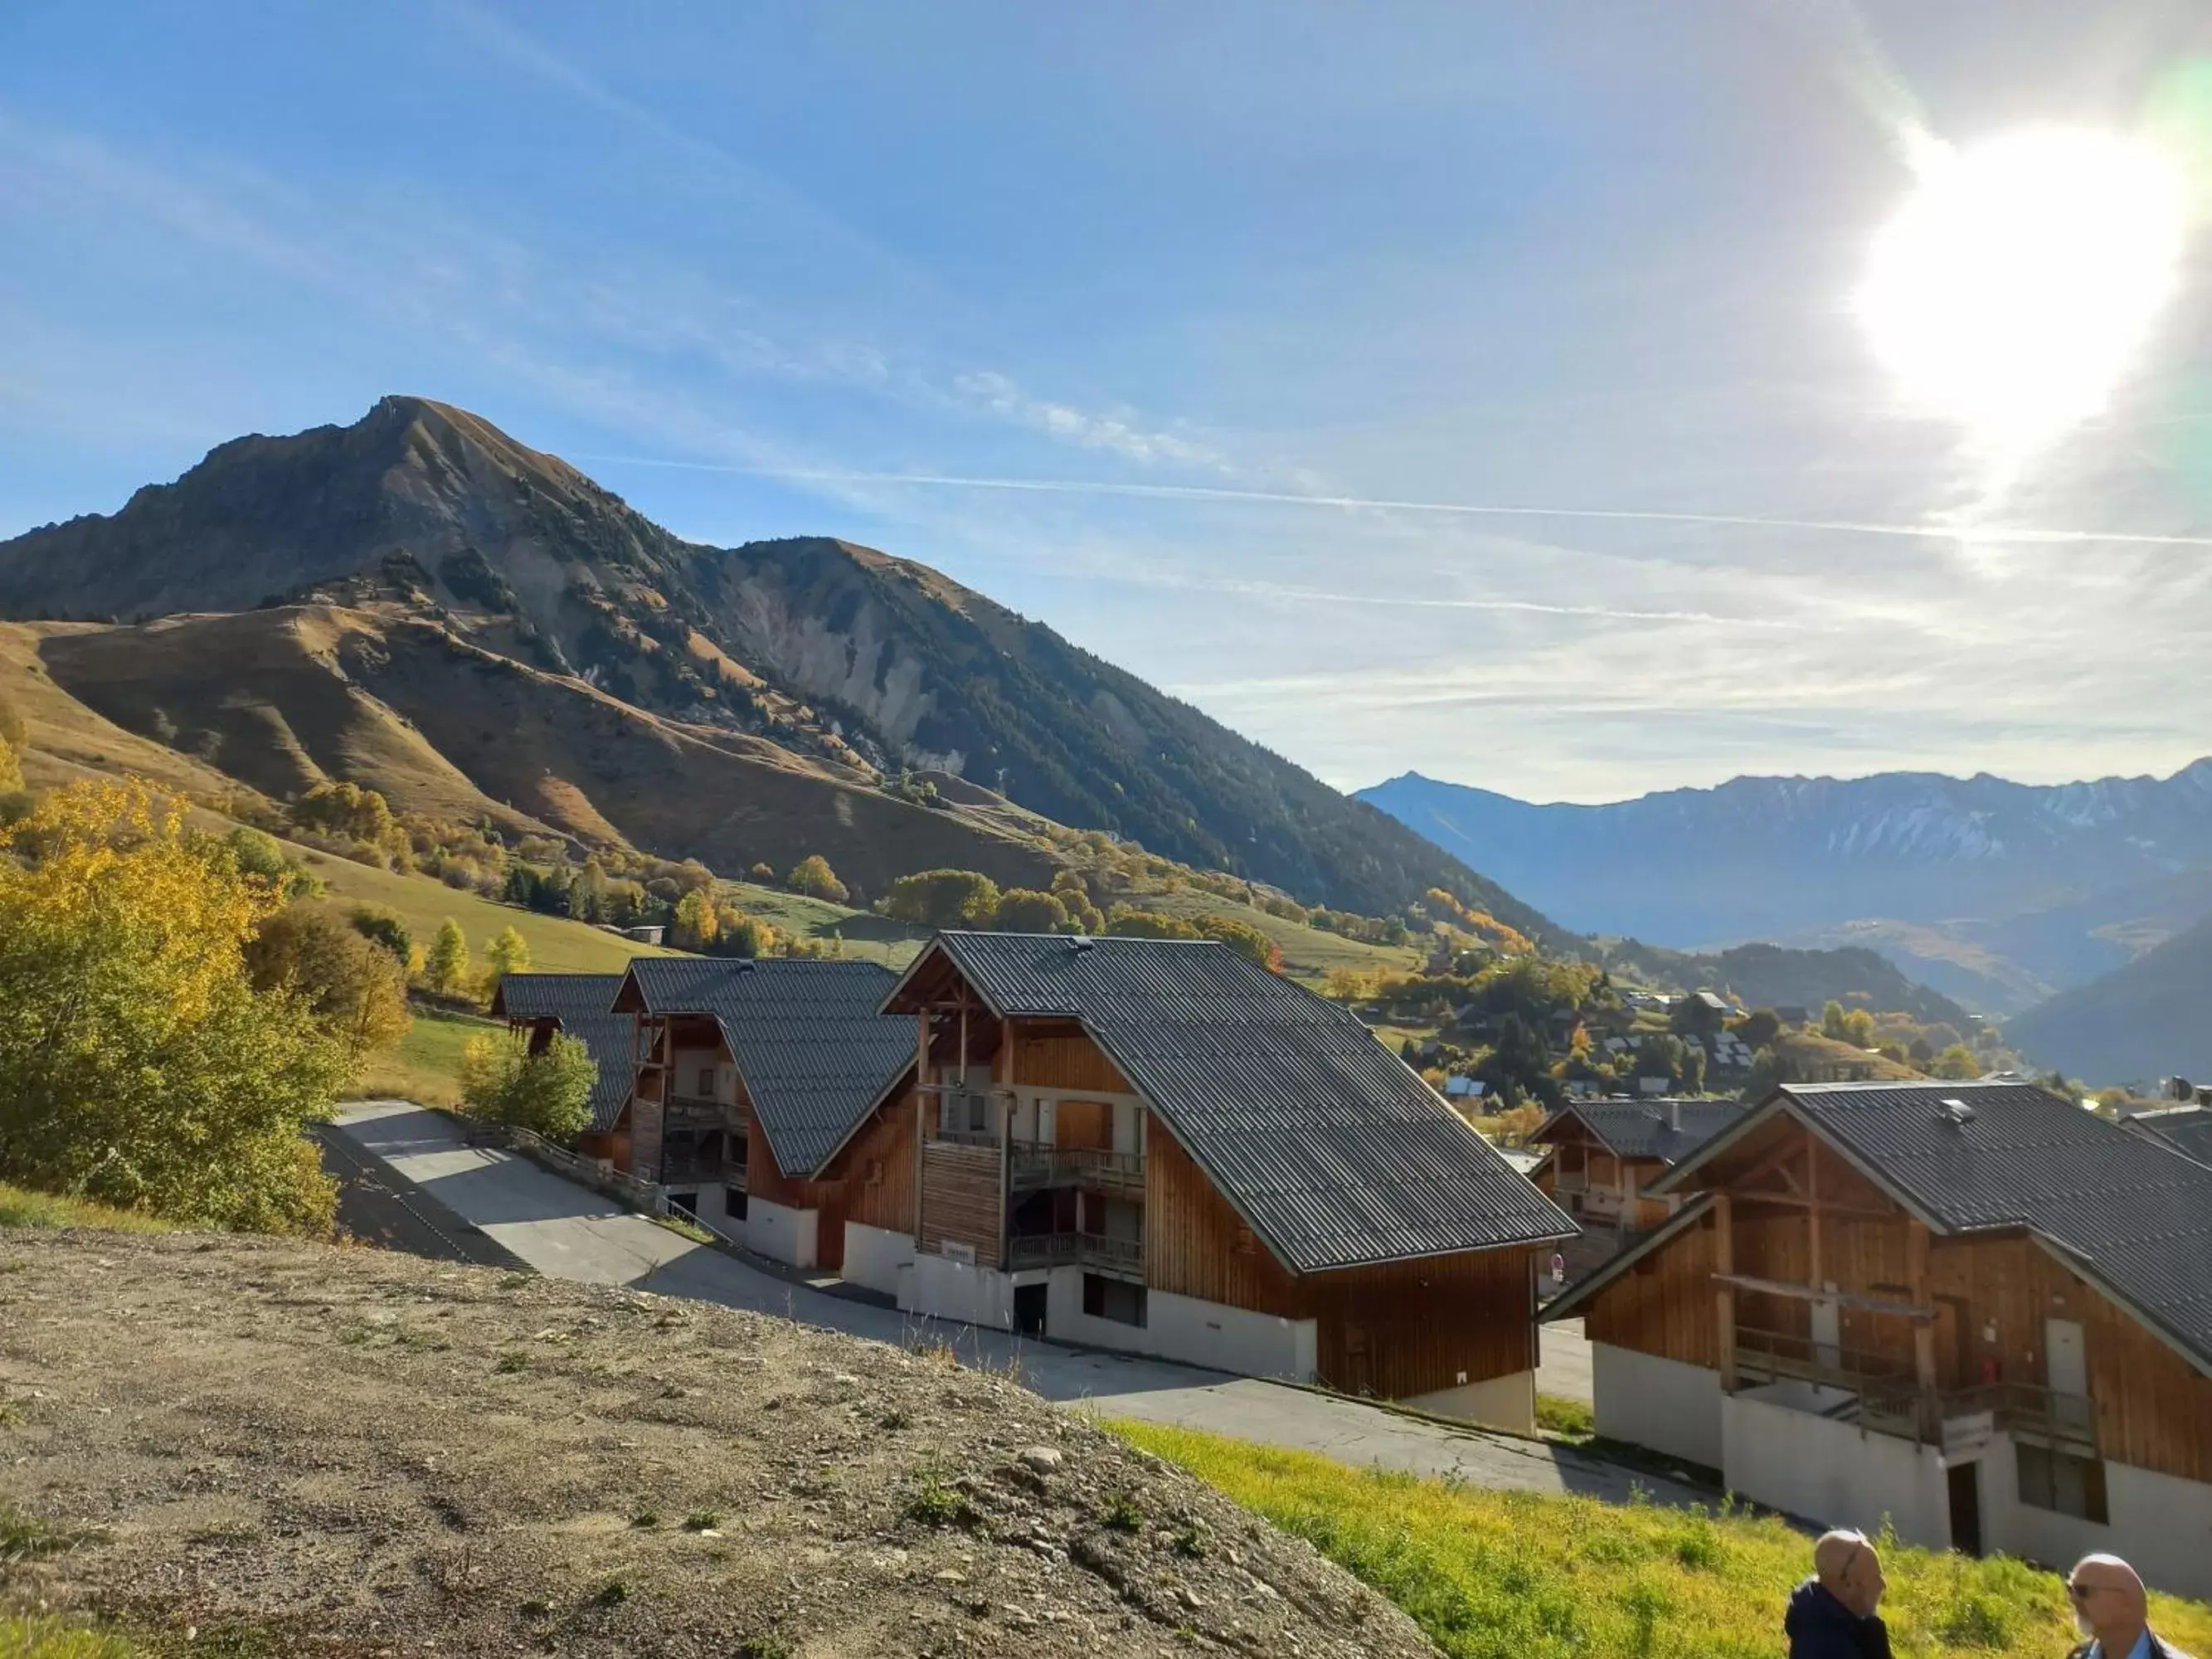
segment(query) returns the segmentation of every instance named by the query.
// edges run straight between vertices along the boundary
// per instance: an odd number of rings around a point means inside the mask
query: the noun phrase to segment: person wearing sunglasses
[[[1816,1541],[1814,1554],[1814,1574],[1798,1587],[1790,1598],[1784,1621],[1791,1659],[1889,1659],[1890,1647],[1887,1627],[1877,1611],[1886,1585],[1877,1551],[1862,1533],[1838,1530],[1827,1533]]]
[[[2077,1631],[2088,1639],[2074,1650],[2069,1659],[2188,1659],[2188,1656],[2157,1638],[2148,1626],[2146,1590],[2141,1578],[2127,1563],[2116,1556],[2099,1553],[2085,1557],[2069,1573],[2065,1588],[2073,1607]]]

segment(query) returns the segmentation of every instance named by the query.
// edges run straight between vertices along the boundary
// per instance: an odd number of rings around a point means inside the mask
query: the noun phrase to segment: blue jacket
[[[1862,1618],[1850,1610],[1813,1577],[1802,1583],[1791,1595],[1784,1621],[1790,1659],[1889,1659],[1890,1650],[1886,1626],[1877,1614]]]

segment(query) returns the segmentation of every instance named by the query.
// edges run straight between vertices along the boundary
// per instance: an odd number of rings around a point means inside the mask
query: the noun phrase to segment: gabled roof
[[[911,1011],[918,977],[941,956],[1000,1017],[1057,1017],[1078,1020],[1279,1261],[1297,1273],[1560,1239],[1577,1228],[1352,1016],[1215,942],[946,932],[922,953],[884,1006]]]
[[[1670,1167],[1743,1116],[1748,1109],[1735,1099],[1667,1101],[1662,1099],[1604,1100],[1572,1101],[1555,1112],[1532,1139],[1555,1142],[1555,1132],[1570,1118],[1578,1120],[1607,1150],[1621,1158],[1657,1160]],[[1679,1128],[1670,1123],[1670,1108],[1679,1115]]]
[[[2175,1107],[2134,1115],[2121,1121],[2124,1127],[2134,1132],[2147,1134],[2203,1164],[2212,1164],[2212,1109],[2192,1105]]]
[[[1781,1115],[1803,1123],[1935,1232],[1949,1236],[2023,1228],[2207,1371],[2212,1371],[2212,1169],[2030,1084],[1932,1083],[1786,1085],[1652,1183],[1653,1194],[1686,1190],[1699,1184],[1705,1170]]]
[[[629,966],[616,1006],[652,1015],[685,1013],[712,1017],[720,1029],[779,1169],[791,1176],[814,1176],[912,1063],[916,1043],[913,1022],[878,1012],[895,981],[889,969],[870,962],[703,957],[638,957]]]
[[[618,975],[532,973],[504,975],[495,990],[490,1008],[492,1015],[517,1020],[554,1021],[563,1033],[582,1041],[599,1070],[587,1102],[592,1132],[605,1133],[616,1127],[634,1084],[634,1021],[608,1012],[623,977]]]
[[[565,1023],[573,1018],[608,1017],[623,977],[620,974],[568,974],[535,972],[503,975],[495,990],[489,1011],[493,1016],[518,1019],[553,1018]]]
[[[1662,1224],[1641,1237],[1634,1245],[1607,1260],[1601,1267],[1575,1283],[1544,1307],[1538,1316],[1539,1322],[1550,1322],[1584,1310],[1590,1297],[1640,1261],[1656,1252],[1677,1236],[1697,1224],[1711,1208],[1711,1194],[1700,1194]]]

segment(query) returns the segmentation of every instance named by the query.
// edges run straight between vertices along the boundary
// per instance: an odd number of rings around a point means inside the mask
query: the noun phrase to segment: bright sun
[[[2185,195],[2179,175],[2156,149],[2121,137],[2085,130],[2045,127],[2009,132],[1966,149],[1930,146],[1914,191],[1876,238],[1856,307],[1879,356],[1917,402],[1960,422],[1993,461],[2014,464],[2103,408],[2177,284],[2184,240]]]

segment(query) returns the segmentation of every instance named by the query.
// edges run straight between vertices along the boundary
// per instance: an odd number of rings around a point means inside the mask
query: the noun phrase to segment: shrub
[[[289,989],[301,998],[325,1029],[341,1042],[354,1060],[398,1041],[411,1026],[403,964],[322,904],[301,902],[264,920],[244,951],[246,969],[257,990]]]
[[[227,851],[186,831],[185,801],[138,781],[76,785],[49,794],[11,836],[21,862],[0,857],[0,1178],[183,1221],[261,1231],[328,1231],[335,1194],[301,1127],[328,1112],[350,1065],[345,1045],[325,1030],[307,997],[288,986],[258,989],[246,971],[246,947],[282,902],[265,884],[239,875]]]
[[[791,890],[804,895],[836,902],[842,902],[850,895],[848,887],[837,878],[826,860],[816,854],[805,859],[793,867],[786,878],[786,885]]]
[[[1073,926],[1067,906],[1058,895],[1034,890],[1018,889],[1007,890],[998,902],[991,924],[999,930],[1018,933],[1057,933],[1070,931]]]
[[[484,1121],[531,1131],[558,1144],[578,1136],[589,1124],[588,1098],[598,1078],[598,1067],[582,1041],[564,1033],[556,1033],[544,1049],[532,1054],[524,1036],[471,1038],[465,1049],[460,1080],[465,1109]]]
[[[407,924],[397,911],[380,905],[365,903],[354,906],[348,915],[349,922],[356,931],[404,964],[410,962],[414,946]]]
[[[974,871],[945,868],[915,873],[896,879],[877,908],[890,919],[932,928],[989,926],[1002,898],[997,884],[988,877]]]

